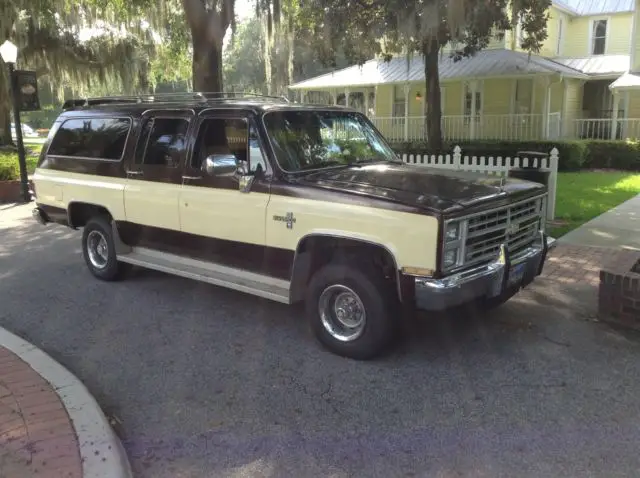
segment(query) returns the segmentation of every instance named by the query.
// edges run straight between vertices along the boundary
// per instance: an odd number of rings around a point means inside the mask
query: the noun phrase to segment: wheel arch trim
[[[292,266],[292,277],[291,286],[292,300],[295,300],[293,290],[296,272],[296,265],[300,257],[300,250],[301,246],[307,239],[314,238],[325,238],[342,239],[361,243],[380,248],[392,258],[396,283],[396,292],[400,301],[402,301],[401,282],[401,277],[398,262],[396,257],[395,248],[391,245],[386,244],[374,237],[368,235],[347,233],[343,231],[329,230],[314,230],[300,237],[296,246]]]

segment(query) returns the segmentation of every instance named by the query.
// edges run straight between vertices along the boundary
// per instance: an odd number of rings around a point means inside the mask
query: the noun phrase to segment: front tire
[[[316,337],[327,349],[338,355],[359,360],[367,360],[382,355],[392,343],[397,329],[392,316],[393,306],[396,301],[393,290],[380,272],[371,267],[353,264],[329,263],[317,271],[313,276],[307,288],[305,300],[306,311],[310,326]]]
[[[122,278],[127,269],[127,264],[118,263],[111,225],[109,220],[104,217],[94,217],[88,221],[83,230],[82,241],[82,250],[84,259],[90,272],[99,279],[106,281],[113,281]]]

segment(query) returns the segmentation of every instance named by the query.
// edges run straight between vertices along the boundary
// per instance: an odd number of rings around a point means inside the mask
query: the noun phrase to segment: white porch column
[[[476,99],[478,87],[478,83],[475,79],[469,83],[471,95],[471,107],[470,130],[470,139],[475,139],[476,133],[476,117],[477,113],[476,104]]]
[[[551,90],[549,78],[545,76],[543,80],[542,79],[544,90],[543,108],[542,115],[542,139],[548,139],[549,135],[549,121],[550,99],[550,94]]]
[[[345,106],[348,107],[350,106],[349,99],[350,101],[350,90],[349,88],[345,88],[344,92],[345,96]]]
[[[404,87],[405,111],[404,134],[404,140],[408,142],[409,132],[409,99],[410,85],[405,83]]]
[[[613,102],[612,122],[611,129],[611,140],[615,140],[617,136],[618,125],[619,107],[619,94],[615,90],[612,92]]]
[[[369,90],[370,89],[366,88],[364,90],[364,98],[365,112],[365,116],[369,117]]]
[[[569,83],[565,78],[563,88],[563,95],[561,111],[560,126],[560,137],[564,139],[567,137],[568,131],[567,125],[566,123],[567,119],[568,99]]]
[[[630,91],[626,90],[624,94],[624,119],[626,120],[629,118],[630,100]],[[626,139],[628,136],[628,121],[623,121],[623,129],[622,127],[623,134],[622,139]]]
[[[331,93],[334,106],[338,104],[337,97],[337,92],[334,90],[331,91]]]

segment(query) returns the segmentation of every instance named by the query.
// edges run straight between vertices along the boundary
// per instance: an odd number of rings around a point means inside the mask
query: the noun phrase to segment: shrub
[[[596,140],[586,141],[587,145],[587,151],[585,161],[585,168],[601,168],[640,171],[640,143],[636,142]]]
[[[519,151],[536,151],[548,153],[555,147],[559,150],[559,171],[573,171],[588,168],[607,168],[623,170],[640,170],[640,143],[621,141],[593,140],[530,141],[479,140],[475,141],[465,141],[451,142],[445,145],[442,151],[432,151],[426,142],[394,143],[392,145],[397,152],[409,154],[431,154],[443,152],[450,153],[457,144],[461,147],[463,155],[506,156],[515,157]]]
[[[0,181],[13,180],[19,178],[19,171],[18,162],[11,157],[10,159],[8,155],[0,155]]]
[[[0,150],[0,181],[15,180],[20,179],[20,173],[18,156],[15,150]],[[27,149],[26,163],[27,167],[27,173],[32,175],[35,170],[37,163],[39,159],[39,155],[31,150]]]

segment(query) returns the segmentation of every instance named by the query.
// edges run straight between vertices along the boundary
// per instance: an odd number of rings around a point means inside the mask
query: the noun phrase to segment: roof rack
[[[165,103],[190,101],[209,102],[220,101],[230,99],[249,99],[277,100],[288,103],[290,102],[285,96],[275,96],[252,93],[236,92],[185,92],[183,93],[167,93],[140,95],[116,96],[111,96],[87,98],[78,98],[66,100],[63,105],[63,110],[91,106],[111,104],[152,103],[158,102]]]

